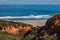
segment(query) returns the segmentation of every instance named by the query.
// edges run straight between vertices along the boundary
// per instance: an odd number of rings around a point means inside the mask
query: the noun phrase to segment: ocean
[[[0,5],[0,19],[7,20],[46,20],[55,15],[60,13],[60,5]]]

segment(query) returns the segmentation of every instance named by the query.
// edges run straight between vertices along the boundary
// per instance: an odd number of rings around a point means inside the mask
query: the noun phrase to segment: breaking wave
[[[20,18],[25,18],[23,19],[27,18],[26,19],[32,18],[37,19],[47,19],[53,16],[47,15],[30,15],[28,16],[4,16],[0,17],[0,19],[9,19]]]

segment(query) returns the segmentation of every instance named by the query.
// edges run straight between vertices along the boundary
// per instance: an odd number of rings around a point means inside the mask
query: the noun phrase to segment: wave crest
[[[42,18],[47,19],[53,16],[47,15],[35,15],[37,16],[33,15],[28,15],[30,16],[4,16],[0,17],[0,19],[7,19],[18,18],[30,18],[41,19]]]

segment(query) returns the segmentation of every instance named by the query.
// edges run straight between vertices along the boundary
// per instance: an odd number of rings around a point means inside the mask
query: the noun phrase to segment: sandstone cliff
[[[16,22],[6,21],[0,20],[0,40],[56,40],[60,40],[60,14],[58,14],[52,17],[53,18],[48,19],[45,25],[45,26],[40,27],[40,26],[33,27],[33,26],[29,24],[19,23],[21,22]],[[12,37],[12,35],[13,35],[13,36]],[[5,39],[3,39],[3,38],[4,38]],[[11,39],[9,39],[9,38],[10,38]]]

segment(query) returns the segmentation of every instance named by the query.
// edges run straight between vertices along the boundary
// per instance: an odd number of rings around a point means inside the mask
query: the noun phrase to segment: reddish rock
[[[56,32],[60,32],[60,14],[58,14],[53,17],[47,20],[45,27],[46,25],[46,29],[50,29],[52,32],[54,30]]]
[[[58,39],[59,40],[60,38],[60,14],[58,14],[56,15],[51,18],[47,20],[45,27],[46,32],[50,35],[57,33]]]

